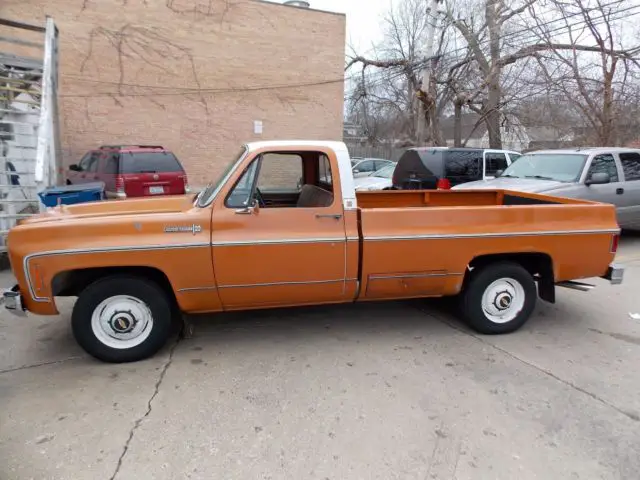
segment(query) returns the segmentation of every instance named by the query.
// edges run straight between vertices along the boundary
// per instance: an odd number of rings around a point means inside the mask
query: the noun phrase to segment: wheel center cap
[[[504,310],[508,309],[511,305],[512,301],[512,296],[507,293],[503,292],[498,295],[495,300],[494,305],[500,310]]]
[[[131,331],[135,325],[135,320],[129,312],[116,312],[111,319],[110,325],[114,332],[122,334]]]

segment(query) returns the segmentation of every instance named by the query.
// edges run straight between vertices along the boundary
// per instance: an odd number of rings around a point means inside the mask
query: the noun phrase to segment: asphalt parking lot
[[[65,302],[61,318],[28,316],[25,320],[0,312],[0,479],[327,479],[638,479],[640,464],[640,234],[623,238],[618,260],[628,266],[624,285],[615,287],[596,279],[598,287],[589,294],[561,289],[557,305],[539,303],[536,314],[520,332],[502,337],[478,337],[452,317],[445,301],[369,304],[245,313],[197,319],[194,338],[174,341],[155,358],[134,364],[108,365],[87,357],[73,341],[68,320],[71,302]],[[0,286],[11,284],[10,273],[3,273]]]

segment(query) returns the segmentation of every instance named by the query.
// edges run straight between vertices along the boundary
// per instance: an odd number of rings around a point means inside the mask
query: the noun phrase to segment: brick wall
[[[316,139],[339,140],[342,136],[345,17],[340,15],[250,0],[1,0],[0,16],[43,25],[45,14],[53,17],[60,31],[60,107],[64,160],[66,164],[76,162],[86,150],[100,144],[136,143],[161,144],[173,150],[187,169],[192,184],[204,184],[216,177],[246,141],[276,139]],[[263,134],[254,134],[254,120],[263,121]]]

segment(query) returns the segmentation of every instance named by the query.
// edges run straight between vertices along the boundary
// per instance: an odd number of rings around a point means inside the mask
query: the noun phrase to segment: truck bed
[[[583,201],[507,191],[384,191],[357,194],[360,227],[362,236],[361,299],[398,298],[421,296],[453,295],[460,291],[466,270],[477,258],[495,255],[530,255],[545,259],[562,258],[562,264],[551,265],[555,282],[594,276],[594,265],[603,265],[602,258],[592,259],[585,252],[610,252],[614,236],[619,233],[614,206]]]

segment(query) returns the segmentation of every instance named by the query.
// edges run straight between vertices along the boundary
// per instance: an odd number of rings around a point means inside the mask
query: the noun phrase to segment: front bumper
[[[26,312],[19,289],[19,285],[16,285],[10,289],[4,289],[2,293],[2,299],[1,299],[4,303],[5,309],[18,316],[22,317],[26,316]]]
[[[611,285],[618,285],[623,282],[624,272],[624,268],[622,265],[612,264],[608,268],[607,272],[602,278],[610,281]]]

